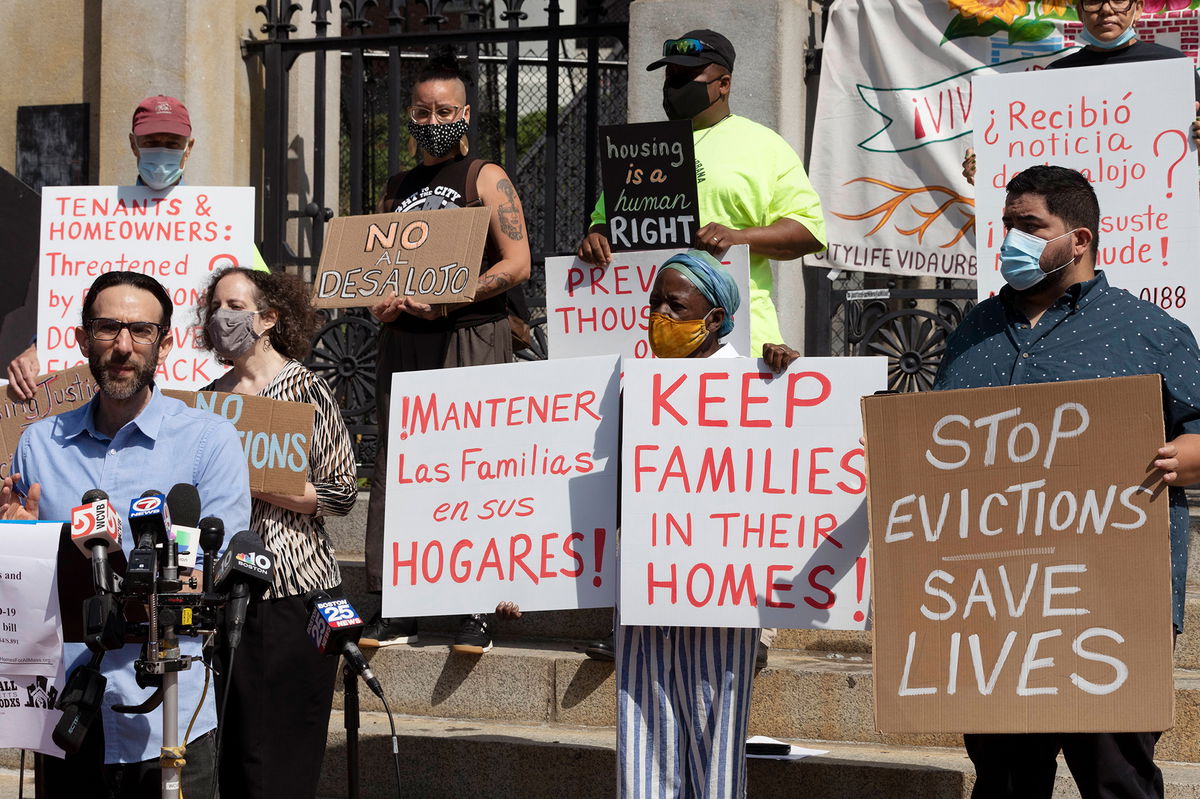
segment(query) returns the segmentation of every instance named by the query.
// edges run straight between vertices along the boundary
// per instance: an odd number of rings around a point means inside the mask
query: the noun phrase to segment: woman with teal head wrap
[[[669,257],[661,266],[650,296],[649,342],[657,357],[709,357],[719,346],[719,340],[734,330],[733,315],[740,306],[740,293],[734,279],[720,262],[705,251],[692,250]]]

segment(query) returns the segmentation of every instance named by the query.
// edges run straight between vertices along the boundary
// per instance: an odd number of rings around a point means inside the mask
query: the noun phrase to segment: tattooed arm
[[[500,258],[480,277],[475,294],[475,301],[491,298],[529,279],[531,257],[523,211],[520,200],[513,184],[503,169],[496,164],[488,164],[479,172],[477,188],[484,205],[492,211],[489,227],[489,237],[499,250]]]
[[[474,298],[476,302],[494,297],[528,280],[530,273],[531,256],[521,203],[512,182],[502,168],[494,164],[487,164],[479,173],[477,187],[484,206],[491,210],[488,236],[498,249],[500,257],[488,270],[479,277]],[[406,297],[402,302],[404,311],[424,319],[435,319],[447,312],[469,305],[469,303],[431,306]]]

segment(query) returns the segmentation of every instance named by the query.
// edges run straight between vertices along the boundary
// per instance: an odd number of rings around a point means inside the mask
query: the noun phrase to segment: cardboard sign
[[[1005,234],[1001,220],[1008,181],[1027,166],[1046,163],[1077,169],[1089,179],[1097,194],[1101,211],[1098,262],[1112,284],[1156,305],[1195,329],[1200,325],[1200,285],[1195,278],[1195,254],[1200,248],[1200,193],[1197,189],[1195,148],[1189,133],[1195,116],[1194,65],[1185,59],[1159,61],[975,78],[975,146],[978,152],[977,193],[980,297],[995,293],[1004,283],[999,271],[999,250]],[[1062,244],[1050,243],[1046,255],[1053,255]]]
[[[316,407],[308,403],[289,402],[248,395],[163,389],[163,394],[229,419],[237,429],[243,442],[250,472],[250,489],[293,495],[302,494],[308,478],[308,461]],[[37,391],[30,401],[17,400],[11,386],[5,388],[5,399],[0,408],[0,478],[10,475],[12,459],[24,429],[34,422],[76,409],[90,401],[99,390],[88,368],[84,365],[36,378]]]
[[[391,292],[430,304],[466,302],[473,300],[491,213],[487,207],[471,207],[333,218],[327,225],[326,238],[314,287],[313,304],[320,308],[369,307]]]
[[[1172,624],[1168,497],[1147,467],[1164,440],[1160,377],[1134,377],[864,398],[862,408],[869,450],[868,472],[875,605],[874,660],[876,724],[882,732],[1075,732],[1160,731],[1173,726]]]
[[[614,251],[675,248],[689,248],[700,225],[693,134],[690,119],[599,127],[601,172],[610,245]]]
[[[382,611],[386,616],[487,612],[503,600],[516,601],[524,611],[612,606],[615,593],[615,557],[619,396],[618,358],[607,356],[558,362],[532,362],[401,373],[394,376],[391,396]]]
[[[213,271],[231,265],[249,265],[253,259],[254,189],[246,187],[210,187],[178,186],[159,192],[143,186],[70,186],[45,188],[42,195],[41,238],[38,297],[38,356],[47,372],[55,372],[85,363],[75,340],[84,297],[92,282],[103,272],[126,270],[150,275],[164,285],[175,306],[172,328],[175,349],[160,363],[155,379],[162,387],[193,389],[208,383],[225,372],[208,351],[196,346],[194,334],[195,314],[202,291]]]
[[[25,428],[37,421],[72,410],[90,401],[98,389],[87,366],[83,365],[59,372],[40,376],[35,379],[37,391],[30,400],[24,401],[17,398],[11,385],[4,388],[4,400],[0,406],[0,478],[10,476],[12,461],[21,435]]]
[[[612,263],[607,267],[592,266],[573,256],[552,257],[546,259],[546,278],[549,357],[557,359],[609,354],[638,358],[652,358],[647,337],[649,314],[648,299],[660,264],[683,249],[614,253]],[[734,317],[734,330],[721,342],[731,343],[740,354],[748,355],[750,350],[749,251],[747,244],[729,248],[722,262],[736,281],[742,302]]]
[[[862,396],[887,387],[885,358],[798,358],[784,374],[775,376],[762,361],[743,358],[625,360],[622,424],[621,624],[653,625],[865,629],[869,604],[865,473],[859,421],[845,412]]]
[[[190,406],[211,412],[229,420],[236,428],[243,445],[250,474],[250,489],[296,496],[303,495],[309,472],[309,456],[312,440],[316,407],[310,403],[284,401],[251,395],[209,391],[199,392],[164,390],[165,395],[178,399]]]

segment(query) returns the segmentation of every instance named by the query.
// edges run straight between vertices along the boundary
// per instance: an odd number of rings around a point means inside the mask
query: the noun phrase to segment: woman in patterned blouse
[[[297,277],[233,267],[214,274],[198,312],[205,345],[232,369],[204,389],[314,404],[316,408],[307,482],[302,496],[252,491],[251,528],[276,557],[274,580],[262,601],[250,605],[244,636],[227,682],[228,708],[222,720],[223,736],[220,778],[222,797],[314,797],[321,767],[339,659],[318,654],[307,635],[306,593],[321,590],[337,593],[342,585],[339,568],[323,522],[325,516],[348,514],[357,499],[356,466],[347,428],[326,384],[298,361],[310,352],[310,341],[320,319],[309,301],[309,288]]]

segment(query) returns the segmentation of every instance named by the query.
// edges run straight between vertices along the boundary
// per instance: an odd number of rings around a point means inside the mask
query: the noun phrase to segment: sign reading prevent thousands
[[[391,293],[429,304],[468,302],[474,298],[491,212],[485,206],[343,217],[330,220],[314,286],[313,303],[318,308],[369,307]]]
[[[1168,495],[1147,467],[1164,440],[1160,379],[1157,375],[864,398],[862,406],[867,443],[874,609],[875,726],[885,733],[967,733],[1160,731],[1173,726],[1172,600]]]
[[[696,169],[691,122],[686,120],[601,127],[601,171],[610,244],[614,251],[639,250],[689,247],[699,226]]]

